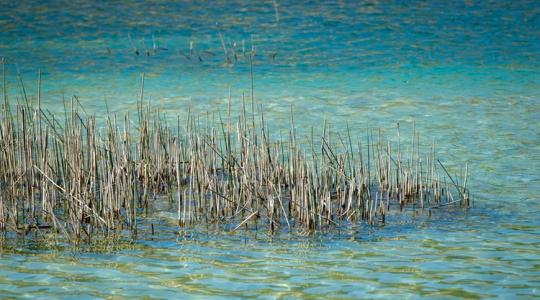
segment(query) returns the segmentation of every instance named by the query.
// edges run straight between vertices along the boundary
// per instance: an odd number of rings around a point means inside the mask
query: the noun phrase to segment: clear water
[[[324,297],[348,298],[461,297],[527,298],[540,296],[540,86],[540,6],[537,1],[442,1],[424,2],[378,1],[366,2],[348,1],[304,2],[277,0],[279,25],[273,1],[214,1],[210,4],[183,2],[173,4],[157,1],[135,4],[65,1],[31,1],[3,3],[0,13],[0,55],[6,58],[11,100],[21,96],[15,73],[20,72],[29,96],[35,98],[38,68],[43,72],[43,103],[53,111],[63,111],[62,98],[77,95],[88,111],[104,114],[106,98],[110,111],[121,112],[134,108],[140,87],[140,72],[146,73],[145,96],[165,112],[185,114],[190,104],[195,110],[216,112],[225,109],[229,90],[237,102],[242,92],[250,94],[249,62],[241,55],[243,39],[246,51],[257,51],[253,63],[256,101],[264,106],[266,117],[278,127],[288,121],[291,103],[298,114],[296,122],[299,128],[319,127],[322,119],[328,119],[338,131],[348,122],[354,133],[363,136],[367,127],[381,127],[391,133],[397,121],[409,127],[413,119],[423,135],[423,144],[435,140],[441,157],[456,174],[459,166],[469,162],[475,206],[467,212],[441,212],[411,221],[398,221],[378,230],[360,226],[341,233],[308,237],[272,236],[265,233],[236,234],[196,231],[179,233],[169,217],[154,216],[162,221],[158,236],[146,236],[108,251],[78,251],[21,241],[8,244],[0,255],[0,295],[4,297],[81,298],[146,296],[160,298],[187,296],[197,298],[228,297]],[[219,34],[227,45],[237,44],[238,60],[226,65]],[[195,54],[188,59],[190,40]],[[152,34],[158,48],[154,54]]]

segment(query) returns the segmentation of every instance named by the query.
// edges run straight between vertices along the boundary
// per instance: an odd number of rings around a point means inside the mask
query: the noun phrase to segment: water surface
[[[167,113],[185,115],[190,106],[197,111],[224,111],[230,91],[237,104],[242,93],[250,94],[250,65],[247,53],[254,51],[253,66],[256,101],[264,107],[266,117],[277,129],[287,124],[292,104],[299,130],[308,131],[327,118],[337,132],[348,124],[356,137],[364,136],[367,128],[381,128],[392,136],[397,122],[410,129],[414,120],[422,135],[421,143],[428,145],[435,141],[441,158],[455,174],[467,162],[470,167],[470,185],[476,205],[468,211],[436,212],[431,218],[397,219],[383,228],[354,227],[344,231],[306,237],[260,233],[233,234],[195,230],[179,233],[170,219],[156,214],[162,228],[157,236],[143,236],[111,249],[85,249],[78,251],[66,246],[56,247],[19,239],[6,243],[0,258],[0,294],[5,297],[143,297],[170,298],[184,296],[199,298],[224,297],[275,297],[398,298],[409,297],[528,298],[540,295],[540,175],[540,6],[534,1],[451,1],[447,2],[355,1],[302,2],[277,0],[277,16],[274,1],[214,1],[211,5],[202,3],[153,1],[135,4],[75,1],[32,1],[4,3],[0,16],[0,56],[6,58],[10,99],[21,98],[21,86],[15,75],[19,72],[30,99],[35,99],[38,68],[43,71],[43,103],[52,111],[63,112],[62,99],[76,95],[88,111],[102,116],[108,106],[113,113],[134,110],[140,89],[140,73],[145,72],[145,99]],[[225,57],[221,39],[227,48],[229,61]]]

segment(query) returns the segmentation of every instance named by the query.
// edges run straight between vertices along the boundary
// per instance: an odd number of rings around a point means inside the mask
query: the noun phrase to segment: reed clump
[[[271,133],[262,110],[256,108],[252,97],[249,106],[243,96],[240,112],[233,117],[230,99],[226,116],[210,118],[201,126],[201,117],[193,113],[184,121],[171,126],[163,115],[144,102],[142,89],[136,116],[108,114],[103,124],[97,121],[96,116],[83,113],[75,97],[67,107],[65,116],[60,119],[41,106],[40,92],[36,106],[23,101],[11,106],[5,92],[0,121],[0,232],[27,232],[35,230],[45,230],[80,239],[88,239],[124,230],[137,231],[142,214],[156,198],[165,195],[177,203],[178,225],[182,227],[200,224],[221,224],[228,230],[247,228],[253,224],[273,231],[285,228],[312,231],[361,222],[372,224],[384,223],[389,210],[428,209],[450,205],[468,207],[470,203],[466,177],[461,185],[436,158],[433,145],[428,151],[421,150],[418,131],[414,130],[406,152],[397,126],[397,142],[384,139],[381,130],[371,131],[354,141],[350,129],[335,135],[324,124],[321,135],[312,134],[307,142],[300,142],[291,112],[290,128],[285,137],[276,138]]]

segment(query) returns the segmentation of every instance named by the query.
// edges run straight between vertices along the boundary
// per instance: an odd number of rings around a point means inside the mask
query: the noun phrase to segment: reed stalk
[[[3,73],[4,105],[0,117],[0,184],[0,232],[26,232],[34,230],[47,230],[80,240],[90,240],[124,230],[136,233],[145,221],[141,214],[148,213],[152,203],[164,195],[177,201],[178,226],[182,227],[213,224],[236,231],[242,228],[266,228],[273,232],[283,229],[300,231],[329,230],[352,223],[365,222],[373,226],[387,222],[389,213],[394,206],[401,210],[428,209],[453,205],[470,206],[470,199],[467,187],[469,166],[465,166],[463,185],[451,176],[449,171],[435,155],[434,144],[423,154],[418,133],[414,124],[408,156],[403,154],[401,127],[397,123],[397,145],[385,138],[381,129],[368,131],[365,145],[347,124],[345,132],[333,132],[326,121],[318,138],[314,130],[304,144],[299,138],[292,106],[288,140],[274,140],[261,106],[257,109],[252,78],[249,110],[243,95],[239,115],[232,113],[233,101],[229,95],[226,120],[207,113],[206,122],[201,123],[202,117],[190,111],[185,127],[178,116],[175,127],[168,125],[167,119],[144,99],[144,73],[141,77],[141,87],[135,123],[127,112],[124,116],[108,113],[101,127],[94,114],[89,115],[76,98],[72,99],[63,124],[47,111],[42,102],[41,71],[38,76],[38,95],[35,107],[28,100],[11,107],[8,101],[4,66]]]

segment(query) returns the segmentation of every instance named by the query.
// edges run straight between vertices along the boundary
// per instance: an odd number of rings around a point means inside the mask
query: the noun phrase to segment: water
[[[436,141],[439,155],[455,174],[468,161],[475,206],[467,212],[435,212],[431,218],[397,219],[384,228],[354,227],[343,232],[306,237],[269,235],[265,233],[233,234],[199,230],[178,233],[170,218],[156,215],[161,223],[158,236],[146,236],[109,248],[75,250],[21,239],[7,243],[0,254],[0,295],[7,297],[65,298],[124,297],[276,297],[397,298],[410,297],[538,297],[540,293],[540,126],[540,7],[535,1],[451,1],[442,3],[389,1],[379,2],[334,1],[297,3],[277,0],[279,25],[273,2],[216,1],[210,4],[147,2],[139,4],[75,2],[71,1],[4,3],[0,16],[0,56],[6,57],[10,99],[20,98],[21,88],[14,74],[20,73],[30,98],[35,99],[37,70],[43,71],[43,102],[51,111],[63,111],[62,98],[77,95],[87,111],[104,114],[106,100],[111,111],[118,112],[134,109],[140,86],[140,73],[146,72],[145,97],[165,112],[185,115],[190,104],[196,111],[224,111],[230,89],[237,102],[242,92],[250,93],[249,61],[242,55],[242,40],[246,52],[254,50],[253,70],[256,100],[264,106],[265,116],[277,128],[288,121],[291,104],[298,115],[296,121],[301,131],[320,126],[322,120],[327,118],[338,132],[347,122],[356,136],[364,136],[366,128],[382,128],[391,135],[397,122],[410,129],[414,120],[421,132],[423,145]],[[226,64],[219,34],[228,48],[231,62]],[[237,60],[230,54],[236,42]],[[154,54],[152,36],[157,46]]]

